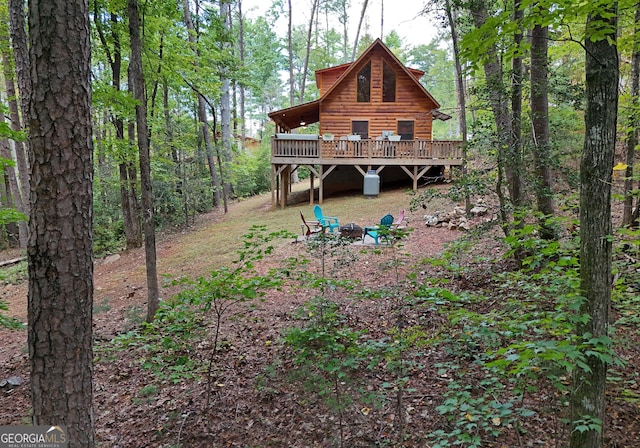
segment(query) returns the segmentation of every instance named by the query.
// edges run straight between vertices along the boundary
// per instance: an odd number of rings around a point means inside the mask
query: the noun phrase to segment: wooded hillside
[[[392,29],[377,37],[367,22],[368,8],[399,7],[378,1],[321,0],[274,2],[263,17],[248,16],[241,0],[221,1],[0,0],[0,52],[3,69],[0,123],[0,246],[28,258],[20,281],[28,284],[26,328],[10,316],[5,298],[0,299],[0,324],[24,333],[29,346],[28,365],[3,364],[4,373],[29,370],[30,404],[1,417],[0,424],[31,423],[68,426],[72,446],[96,446],[92,414],[102,410],[102,442],[116,446],[143,446],[118,435],[118,397],[91,397],[95,361],[132,350],[136,354],[122,375],[145,377],[133,413],[154,408],[156,446],[258,445],[275,433],[273,444],[309,446],[488,446],[567,445],[573,448],[632,446],[637,442],[638,386],[635,371],[640,261],[638,170],[637,158],[640,79],[640,4],[636,1],[548,2],[438,1],[423,4],[440,34],[429,44],[409,45]],[[433,138],[464,140],[465,163],[445,189],[424,188],[419,195],[390,209],[410,208],[417,219],[445,197],[469,219],[480,198],[496,213],[476,231],[497,241],[501,250],[474,253],[474,239],[461,239],[439,258],[412,259],[407,266],[394,244],[370,275],[391,269],[390,283],[354,284],[354,277],[328,274],[325,255],[344,246],[334,238],[303,247],[294,262],[284,248],[276,273],[253,269],[271,251],[270,244],[283,228],[245,229],[250,238],[237,261],[216,269],[210,278],[187,278],[162,300],[155,241],[157,232],[189,228],[203,212],[227,213],[234,201],[267,192],[270,186],[269,111],[318,98],[313,71],[350,62],[379,36],[402,63],[426,72],[421,81],[453,121],[433,124]],[[94,258],[144,247],[144,320],[94,346],[92,309],[96,307],[92,265]],[[282,319],[282,332],[261,336],[272,322],[249,318],[255,298],[282,287],[297,299],[297,310],[270,310]],[[252,353],[271,362],[245,371],[235,340],[219,332],[225,320],[230,332],[266,348]],[[247,435],[258,424],[264,437],[248,443],[215,423],[231,408]],[[344,275],[352,272],[355,253],[336,257]],[[224,391],[231,384],[252,395],[250,403]],[[243,319],[226,322],[228,309],[241,305]],[[356,31],[346,25],[354,7],[361,15]],[[251,412],[266,402],[278,419]],[[307,21],[293,24],[294,8],[305,8]],[[267,222],[275,214],[259,207],[253,212]],[[379,222],[378,209],[366,213],[368,224]],[[319,409],[320,426],[308,412],[309,404]],[[317,264],[313,276],[304,267],[311,258]],[[161,408],[179,394],[179,407]],[[308,173],[295,169],[292,184]],[[288,377],[294,386],[276,382]]]

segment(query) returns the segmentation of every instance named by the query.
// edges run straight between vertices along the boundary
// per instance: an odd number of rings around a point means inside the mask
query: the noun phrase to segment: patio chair
[[[339,229],[338,217],[328,216],[324,216],[322,209],[319,205],[314,205],[314,214],[316,219],[320,225],[324,229],[329,228],[329,232],[338,231]]]
[[[391,227],[392,229],[396,229],[404,227],[404,223],[406,219],[406,213],[405,209],[402,209],[397,219],[392,223]]]
[[[379,246],[379,241],[381,238],[388,242],[391,235],[392,227],[394,220],[393,215],[387,214],[380,220],[380,224],[376,226],[365,226],[363,230],[362,239],[363,244],[367,235],[374,239],[375,244]]]
[[[300,215],[302,222],[301,226],[303,235],[308,240],[310,236],[314,234],[323,232],[324,228],[322,227],[318,221],[307,221],[304,216],[300,210]]]

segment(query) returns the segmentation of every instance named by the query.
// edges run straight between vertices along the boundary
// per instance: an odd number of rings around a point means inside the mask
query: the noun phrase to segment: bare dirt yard
[[[180,447],[419,447],[440,446],[539,447],[566,446],[567,389],[553,387],[532,369],[530,380],[513,379],[513,385],[479,367],[482,354],[477,342],[508,337],[491,319],[504,304],[494,298],[484,301],[473,300],[471,294],[483,295],[498,287],[494,275],[513,268],[500,258],[505,248],[489,226],[474,243],[443,263],[430,261],[466,234],[462,231],[424,226],[424,210],[408,213],[410,233],[393,246],[308,244],[293,236],[271,240],[274,249],[263,254],[258,235],[247,247],[245,263],[235,263],[252,223],[263,224],[273,233],[283,221],[287,231],[300,234],[299,211],[311,215],[309,204],[271,212],[269,196],[232,204],[227,215],[218,210],[199,217],[195,226],[158,236],[159,269],[166,286],[161,293],[169,311],[161,316],[162,325],[140,330],[146,308],[144,251],[135,250],[96,260],[94,306],[95,361],[94,372],[94,414],[98,446],[107,448]],[[607,407],[606,447],[640,447],[640,354],[638,332],[623,328],[619,353],[628,364],[613,369]],[[20,379],[0,388],[0,425],[26,424],[29,420],[30,397],[26,330],[10,331],[0,329],[0,380]],[[409,197],[405,192],[391,192],[361,208],[360,199],[328,200],[324,212],[361,226],[375,223],[382,209],[408,209]],[[26,281],[1,286],[0,298],[10,306],[7,315],[26,321]],[[173,299],[187,285],[170,283],[185,276],[197,290]],[[13,252],[0,253],[0,261],[20,255]],[[526,312],[527,298],[520,309],[512,309],[514,314]],[[454,433],[462,427],[475,438]],[[528,389],[521,394],[516,389],[524,384]],[[459,292],[453,298],[444,289]],[[566,383],[571,379],[560,377],[555,380]],[[446,418],[442,406],[451,408]]]

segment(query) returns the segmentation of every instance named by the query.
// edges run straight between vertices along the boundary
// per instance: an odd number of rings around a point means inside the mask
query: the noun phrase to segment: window
[[[369,62],[358,72],[357,79],[357,102],[370,102],[371,73],[371,62]]]
[[[385,62],[383,64],[383,102],[396,102],[396,74],[389,64]]]
[[[401,136],[401,140],[414,140],[414,120],[399,120],[397,124],[397,133]]]
[[[366,139],[368,138],[368,128],[369,122],[364,120],[360,121],[358,121],[354,120],[353,122],[352,120],[352,134],[356,134],[361,136],[361,138]]]

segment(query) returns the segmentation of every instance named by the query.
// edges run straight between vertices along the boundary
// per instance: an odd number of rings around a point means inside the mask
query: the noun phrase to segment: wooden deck
[[[273,137],[271,143],[273,164],[308,164],[333,165],[462,165],[462,141],[405,140],[397,141],[365,139],[357,141],[341,140],[326,141],[321,139],[281,139]]]
[[[462,141],[400,140],[399,141],[371,139],[353,140],[326,140],[310,135],[280,134],[280,138],[274,136],[271,141],[272,155],[271,159],[272,171],[272,207],[285,207],[290,187],[290,174],[298,166],[307,166],[310,172],[310,204],[314,203],[314,178],[319,180],[319,203],[323,202],[324,180],[337,166],[353,166],[363,177],[373,169],[377,175],[386,167],[391,166],[400,167],[413,182],[413,191],[417,190],[419,180],[432,166],[461,166],[463,162],[463,152]]]

